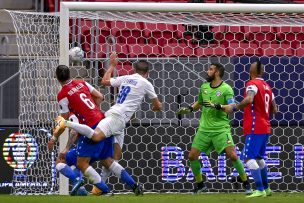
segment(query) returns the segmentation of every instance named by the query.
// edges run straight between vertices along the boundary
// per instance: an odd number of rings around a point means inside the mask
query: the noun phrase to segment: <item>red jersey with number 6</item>
[[[274,98],[271,87],[261,78],[257,78],[252,80],[251,80],[246,83],[246,90],[244,96],[245,98],[248,91],[253,91],[255,94],[254,99],[252,104],[245,107],[244,109],[243,128],[245,136],[249,134],[270,134],[271,130],[270,122],[269,118],[270,110],[271,105]]]
[[[104,115],[94,101],[90,93],[95,89],[91,85],[84,81],[80,80],[70,80],[67,84],[63,85],[61,91],[58,93],[57,98],[60,108],[60,113],[64,113],[71,112],[75,114],[79,120],[79,122],[87,125],[91,127],[97,124],[100,120],[104,118]]]

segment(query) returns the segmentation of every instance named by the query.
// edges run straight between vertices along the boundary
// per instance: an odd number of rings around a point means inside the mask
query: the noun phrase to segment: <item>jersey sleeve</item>
[[[246,86],[246,93],[247,95],[248,91],[253,91],[255,95],[257,94],[258,90],[257,86],[255,84],[247,83]]]
[[[203,103],[203,99],[202,88],[201,86],[198,99],[198,102],[201,106]]]
[[[155,92],[155,90],[153,86],[150,82],[147,82],[146,85],[146,94],[148,95],[149,99],[153,99],[158,97],[157,96]]]
[[[85,84],[88,88],[90,92],[91,94],[95,88],[90,84],[86,82],[85,83]]]
[[[69,106],[68,108],[69,103],[67,98],[65,97],[63,98],[58,101],[60,109],[60,113],[63,114],[61,113],[65,113],[69,112]]]
[[[125,77],[123,76],[119,77],[113,78],[110,79],[110,83],[112,87],[118,87],[122,84],[125,79]]]
[[[230,87],[228,84],[227,89],[225,93],[225,99],[228,105],[229,104],[235,104],[234,93],[233,88],[232,90],[231,85]]]

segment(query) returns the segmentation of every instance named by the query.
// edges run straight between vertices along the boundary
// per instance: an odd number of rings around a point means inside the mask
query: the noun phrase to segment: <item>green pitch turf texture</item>
[[[137,197],[132,194],[125,195],[103,196],[90,196],[82,197],[60,196],[22,196],[4,195],[0,195],[0,203],[104,203],[169,203],[248,203],[290,203],[304,203],[304,193],[274,193],[272,197],[259,198],[255,198],[251,199],[245,198],[245,194],[228,193],[221,193],[201,194],[197,195],[187,194],[174,194],[146,194]]]

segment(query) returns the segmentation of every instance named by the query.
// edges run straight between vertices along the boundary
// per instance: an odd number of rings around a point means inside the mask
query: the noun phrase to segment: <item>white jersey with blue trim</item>
[[[114,113],[120,116],[127,122],[131,119],[132,115],[137,111],[142,103],[144,96],[147,95],[149,99],[153,99],[157,97],[153,85],[145,78],[139,74],[135,73],[137,74],[128,75],[115,78],[111,78],[110,81],[111,86],[115,87],[119,87],[119,93],[117,99],[116,104],[111,107],[108,113]]]

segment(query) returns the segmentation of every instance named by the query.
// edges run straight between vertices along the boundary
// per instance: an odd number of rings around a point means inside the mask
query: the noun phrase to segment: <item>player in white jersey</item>
[[[123,76],[115,78],[110,78],[118,62],[117,58],[116,53],[112,53],[110,57],[110,66],[106,72],[102,80],[102,84],[106,86],[119,87],[119,93],[118,98],[115,105],[110,108],[105,114],[106,118],[100,121],[95,130],[86,125],[70,122],[59,116],[56,120],[58,129],[63,129],[67,127],[75,130],[81,134],[91,139],[96,142],[103,140],[121,131],[125,128],[126,122],[128,122],[132,116],[139,108],[142,103],[143,98],[147,95],[152,103],[152,111],[159,111],[162,109],[162,105],[158,98],[156,94],[153,86],[147,79],[149,72],[149,63],[145,61],[140,61],[134,64],[135,74]]]

